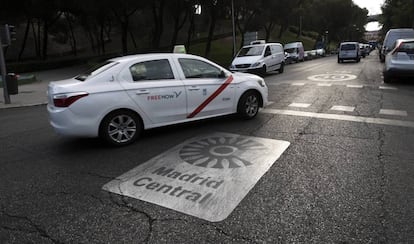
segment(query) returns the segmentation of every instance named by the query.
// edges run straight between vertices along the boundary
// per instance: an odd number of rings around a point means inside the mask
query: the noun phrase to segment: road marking
[[[228,217],[241,201],[291,144],[289,142],[277,140],[225,133],[213,133],[208,135],[195,137],[184,142],[151,159],[107,183],[102,188],[107,191],[149,202],[212,222],[221,221]]]
[[[379,89],[388,90],[397,90],[399,89],[395,87],[385,86],[379,86]]]
[[[363,88],[363,85],[346,85],[347,88]]]
[[[304,103],[292,103],[289,105],[287,106],[294,107],[303,108],[307,108],[312,104]]]
[[[326,83],[318,83],[317,86],[324,87],[328,87],[332,86],[332,84]]]
[[[380,114],[385,115],[402,116],[408,116],[407,112],[402,110],[398,110],[386,109],[380,109],[379,115]]]
[[[190,114],[186,117],[188,118],[192,118],[198,114],[200,112],[213,100],[232,82],[233,78],[233,77],[231,74],[225,81],[223,84],[221,84],[219,88],[210,96],[201,104]]]
[[[356,107],[348,106],[341,106],[338,105],[334,106],[330,109],[333,110],[340,111],[353,112],[355,108]]]
[[[353,80],[357,78],[357,76],[356,75],[348,74],[337,74],[339,73],[333,74],[329,74],[329,73],[327,74],[320,74],[307,77],[309,80],[325,82],[329,82],[334,81],[334,82],[339,81],[344,81]]]
[[[303,86],[307,83],[292,83],[291,86]]]
[[[288,110],[266,109],[264,109],[260,112],[271,114],[275,114],[286,115],[306,117],[336,120],[347,121],[365,123],[374,124],[387,125],[414,128],[414,122],[410,121],[395,120],[389,119],[375,118],[355,116],[347,115],[329,114],[319,113],[307,112]]]

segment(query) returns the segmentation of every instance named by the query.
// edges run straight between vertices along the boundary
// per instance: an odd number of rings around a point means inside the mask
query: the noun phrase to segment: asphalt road
[[[68,139],[57,136],[49,125],[45,106],[6,109],[0,110],[0,243],[414,243],[414,83],[407,80],[388,85],[382,83],[381,74],[382,65],[374,53],[359,62],[338,64],[334,56],[286,66],[284,74],[272,74],[265,77],[269,90],[269,100],[273,102],[253,120],[245,121],[233,116],[146,131],[140,140],[130,146],[122,148],[110,148],[97,139]],[[117,177],[195,136],[215,133],[222,132],[247,136],[289,141],[290,145],[224,221],[211,222],[150,203],[101,190],[103,186]],[[240,192],[228,192],[229,201]]]

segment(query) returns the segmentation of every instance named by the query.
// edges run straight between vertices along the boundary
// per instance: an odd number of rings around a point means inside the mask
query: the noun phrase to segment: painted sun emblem
[[[193,142],[186,145],[179,151],[181,159],[190,164],[201,167],[210,168],[238,168],[252,165],[252,163],[247,160],[240,157],[244,152],[254,150],[266,150],[267,148],[262,144],[252,139],[240,137],[221,136],[219,137],[212,137]]]

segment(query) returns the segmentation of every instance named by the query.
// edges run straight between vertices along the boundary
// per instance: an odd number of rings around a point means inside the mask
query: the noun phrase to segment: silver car
[[[383,73],[385,83],[389,83],[393,78],[404,77],[414,77],[414,38],[410,39],[398,39],[394,44],[391,51],[386,55],[385,60],[385,65]]]

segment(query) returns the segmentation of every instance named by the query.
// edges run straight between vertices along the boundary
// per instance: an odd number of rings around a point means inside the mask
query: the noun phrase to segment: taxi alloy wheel
[[[134,142],[138,137],[141,131],[141,123],[139,117],[134,113],[130,111],[124,110],[120,110],[111,113],[105,117],[101,125],[100,133],[103,138],[110,144],[117,146],[122,146],[127,145]]]
[[[254,118],[258,113],[259,109],[259,97],[258,93],[253,91],[249,91],[242,96],[239,102],[238,108],[238,112],[243,118],[248,119]]]

